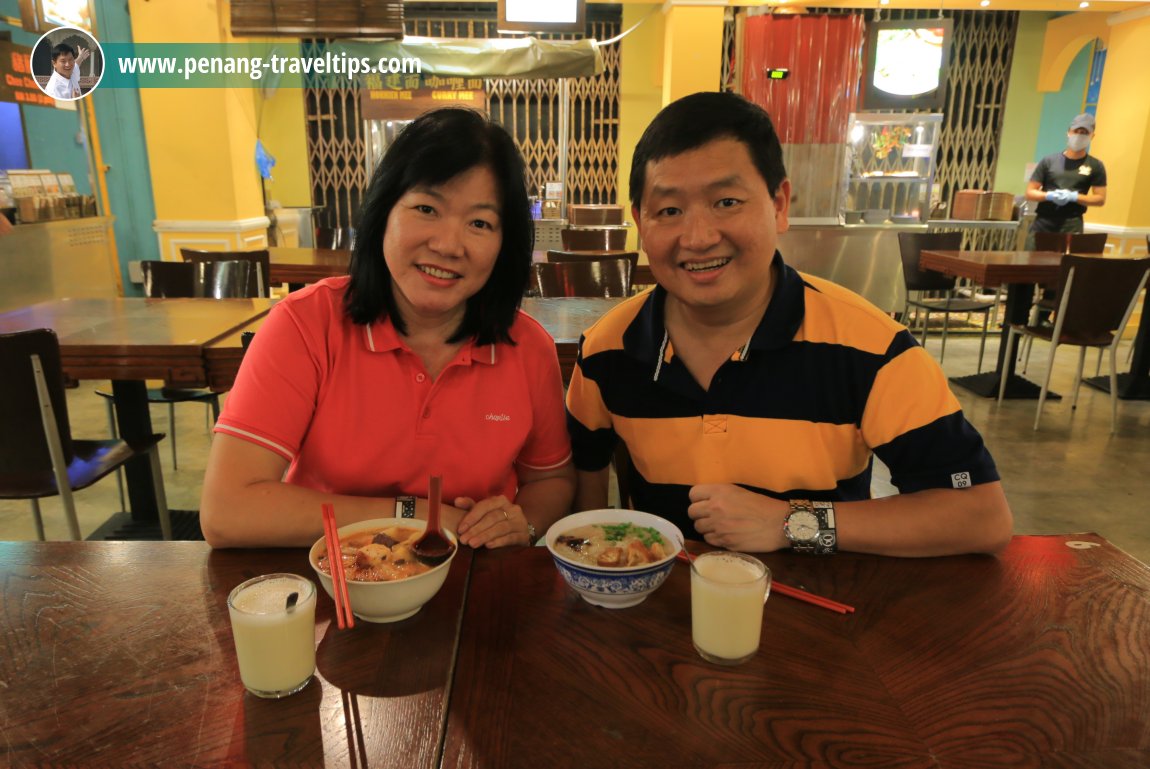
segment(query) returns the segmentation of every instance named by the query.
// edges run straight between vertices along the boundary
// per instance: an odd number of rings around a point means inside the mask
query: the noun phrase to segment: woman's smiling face
[[[392,277],[392,288],[397,307],[406,322],[419,317],[429,319],[462,318],[467,300],[481,290],[491,275],[502,245],[501,195],[494,174],[487,166],[476,166],[438,185],[422,185],[411,188],[399,198],[389,215],[383,240],[383,255]]]

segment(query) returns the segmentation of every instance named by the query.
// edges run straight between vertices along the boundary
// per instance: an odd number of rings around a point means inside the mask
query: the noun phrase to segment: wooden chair
[[[171,539],[171,525],[156,446],[164,435],[155,433],[143,442],[131,444],[121,440],[79,440],[72,438],[63,383],[59,345],[55,332],[48,328],[0,335],[0,365],[5,373],[0,382],[0,499],[30,499],[38,538],[45,540],[44,525],[38,499],[60,495],[72,540],[81,539],[73,492],[86,488],[138,456],[147,454],[151,462],[156,500],[164,539]]]
[[[539,297],[625,297],[630,294],[631,282],[631,262],[623,258],[610,258],[563,262],[545,262],[533,264],[533,286]]]
[[[583,251],[550,250],[546,251],[546,262],[566,262],[591,261],[613,258],[620,258],[627,259],[632,265],[632,275],[638,266],[638,259],[639,253],[635,251]]]
[[[568,220],[571,225],[584,226],[609,225],[622,225],[624,221],[624,206],[616,205],[568,204]]]
[[[1061,233],[1039,232],[1035,234],[1035,248],[1041,251],[1056,251],[1061,253],[1092,254],[1100,255],[1104,253],[1108,237],[1107,233]],[[1036,289],[1037,298],[1032,304],[1027,325],[1038,325],[1042,315],[1052,313],[1055,309],[1055,296],[1057,292],[1057,285],[1038,285]],[[1028,337],[1024,341],[1024,348],[1018,351],[1023,357],[1021,372],[1026,373],[1034,337]],[[1100,372],[1102,353],[1100,349],[1095,373]]]
[[[1062,260],[1054,326],[1011,324],[1008,336],[1008,349],[1017,334],[1045,339],[1052,345],[1047,369],[1040,392],[1034,428],[1038,429],[1058,345],[1080,346],[1080,352],[1070,407],[1075,408],[1081,381],[1087,346],[1109,349],[1112,434],[1117,429],[1117,347],[1123,330],[1129,320],[1150,273],[1150,257],[1131,259],[1111,259],[1089,256],[1066,254]],[[1002,377],[999,393],[999,404],[1004,397],[1006,377]]]
[[[1034,233],[1036,250],[1045,251],[1056,251],[1062,253],[1097,254],[1104,253],[1108,237],[1107,233],[1062,233],[1039,232]]]
[[[258,267],[255,291],[251,296],[260,297],[269,297],[270,281],[270,252],[266,249],[250,251],[201,251],[189,249],[181,249],[181,255],[184,261],[196,263],[238,260],[248,260],[255,263]]]
[[[577,228],[565,227],[561,232],[561,240],[565,251],[607,251],[622,250],[626,248],[627,230],[620,228]]]
[[[203,296],[203,277],[204,267],[188,262],[173,262],[148,260],[139,262],[143,278],[143,288],[145,296],[151,298],[170,298]]]
[[[950,315],[956,313],[980,313],[984,315],[981,335],[977,371],[981,371],[991,310],[996,307],[996,302],[955,296],[956,278],[932,271],[919,269],[921,250],[957,250],[961,248],[962,232],[928,233],[900,232],[898,236],[907,299],[903,317],[905,325],[911,327],[907,321],[911,306],[924,312],[920,343],[925,348],[930,313],[944,313],[944,319],[939,362],[944,360]]]

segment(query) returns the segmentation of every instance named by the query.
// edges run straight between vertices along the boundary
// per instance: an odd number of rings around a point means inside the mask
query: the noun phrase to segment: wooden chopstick
[[[338,529],[335,519],[334,508],[331,503],[324,503],[322,507],[326,543],[333,586],[333,596],[336,609],[337,626],[341,629],[354,627],[354,616],[350,609],[350,603],[338,535]]]
[[[841,603],[825,597],[772,580],[771,588],[774,592],[823,608],[842,614],[855,613],[855,607]],[[688,563],[695,557],[687,551],[684,544],[676,555],[678,559]]]
[[[828,598],[772,580],[771,588],[774,592],[842,614],[854,613],[855,607],[838,602]]]

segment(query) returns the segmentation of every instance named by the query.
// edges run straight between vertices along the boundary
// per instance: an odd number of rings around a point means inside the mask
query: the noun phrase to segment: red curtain
[[[861,13],[837,16],[801,15],[788,16],[762,15],[746,19],[744,44],[743,95],[769,112],[783,144],[840,144],[845,142],[849,115],[857,106],[865,25]],[[789,78],[781,80],[769,80],[766,71],[773,68],[789,69]]]

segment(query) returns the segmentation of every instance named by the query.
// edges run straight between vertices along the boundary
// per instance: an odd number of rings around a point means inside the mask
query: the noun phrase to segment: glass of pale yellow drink
[[[241,679],[246,689],[259,697],[270,698],[284,697],[303,689],[311,679],[316,667],[314,619],[316,600],[315,586],[311,581],[294,574],[279,573],[260,576],[244,582],[230,592],[228,604]]]
[[[759,560],[746,554],[724,551],[712,551],[696,557],[691,564],[692,634],[694,647],[705,660],[722,665],[737,665],[753,657],[759,649],[764,604],[770,588],[771,576],[769,569]]]

